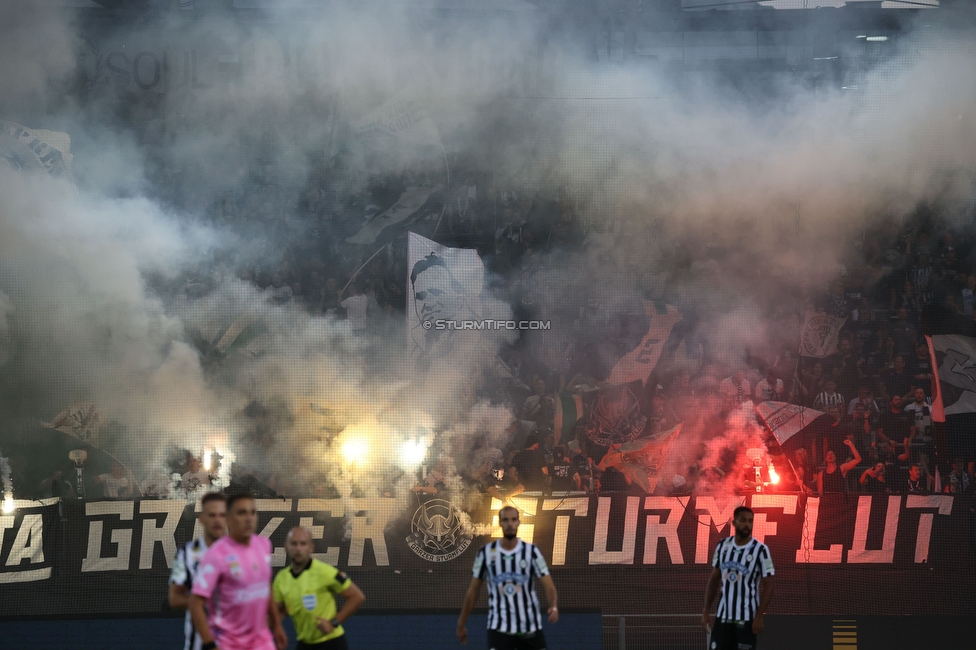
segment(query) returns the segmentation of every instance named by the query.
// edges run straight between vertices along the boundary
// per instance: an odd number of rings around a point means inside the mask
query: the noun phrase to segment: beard
[[[516,538],[518,533],[514,532],[510,533],[506,532],[503,533],[504,538],[508,540],[512,540]]]

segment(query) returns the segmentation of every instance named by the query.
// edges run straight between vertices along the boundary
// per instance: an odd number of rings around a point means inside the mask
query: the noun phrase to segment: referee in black
[[[774,568],[768,547],[752,537],[754,514],[750,508],[742,506],[735,509],[732,521],[736,536],[723,539],[716,547],[712,562],[713,569],[707,587],[701,625],[710,636],[709,649],[714,650],[755,650],[757,646],[757,635],[763,631],[763,618],[773,595]],[[714,625],[712,625],[711,607],[721,588],[721,595]]]
[[[503,539],[489,543],[480,549],[474,561],[473,578],[467,591],[457,626],[457,635],[461,644],[467,644],[466,622],[476,603],[483,582],[488,581],[488,647],[492,650],[546,650],[546,644],[542,626],[542,614],[535,588],[535,577],[543,584],[549,605],[548,618],[550,623],[558,622],[557,592],[543,555],[536,545],[518,540],[519,514],[514,506],[505,506],[499,512],[499,522],[503,532]]]

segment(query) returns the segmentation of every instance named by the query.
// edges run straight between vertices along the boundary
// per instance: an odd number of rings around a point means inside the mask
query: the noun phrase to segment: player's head
[[[225,495],[218,492],[212,492],[204,495],[201,501],[201,510],[198,518],[203,528],[208,544],[217,539],[221,538],[226,532],[226,516],[227,508]]]
[[[520,522],[518,509],[509,505],[502,508],[499,512],[499,523],[505,539],[512,540],[516,538],[518,529]]]
[[[743,506],[739,506],[734,510],[732,523],[737,537],[746,538],[751,536],[754,518],[754,513],[749,507]]]
[[[256,505],[253,497],[249,494],[232,494],[227,497],[227,525],[228,533],[236,542],[247,543],[255,531],[257,518],[256,513]]]
[[[297,566],[303,566],[310,560],[313,549],[313,544],[310,532],[306,528],[298,526],[291,529],[287,536],[285,544],[286,551],[292,563]]]

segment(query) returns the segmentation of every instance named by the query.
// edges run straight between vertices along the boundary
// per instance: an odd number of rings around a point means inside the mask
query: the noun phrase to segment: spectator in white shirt
[[[764,379],[757,383],[755,391],[755,396],[759,401],[776,400],[781,400],[785,389],[783,380],[777,378],[774,371],[768,370]]]
[[[751,396],[751,387],[749,381],[745,379],[745,374],[744,370],[740,369],[735,371],[733,375],[722,380],[719,387],[720,392],[726,397],[730,406],[736,408],[739,406]]]

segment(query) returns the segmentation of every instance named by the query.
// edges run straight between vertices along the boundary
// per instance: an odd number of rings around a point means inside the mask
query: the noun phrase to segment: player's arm
[[[208,625],[205,608],[206,598],[193,593],[190,597],[189,607],[191,618],[194,628],[201,638],[202,644],[206,645],[214,641]]]
[[[761,579],[761,593],[760,602],[753,621],[753,632],[756,634],[762,633],[764,624],[763,618],[773,595],[774,575],[769,575]]]
[[[168,603],[171,608],[176,609],[188,609],[190,601],[190,597],[188,593],[185,585],[169,583],[168,598]]]
[[[711,608],[718,594],[721,583],[722,574],[720,569],[715,567],[709,579],[706,590],[704,606],[702,617],[702,627],[708,632],[712,626]]]
[[[363,592],[350,580],[347,587],[341,592],[344,599],[344,603],[341,609],[336,615],[335,619],[340,625],[347,621],[364,602],[366,598]]]
[[[184,549],[180,548],[174,560],[171,572],[167,598],[169,606],[174,609],[188,609],[190,598],[186,585],[188,574],[184,557]]]
[[[540,577],[540,581],[545,591],[546,599],[550,606],[548,610],[549,617],[548,619],[550,623],[554,623],[558,622],[558,608],[557,603],[558,597],[555,585],[551,575],[545,575]]]
[[[483,580],[480,578],[474,577],[471,581],[467,590],[460,615],[457,624],[457,635],[461,644],[467,644],[467,639],[466,622],[468,618],[473,610],[478,598]]]
[[[278,605],[273,599],[269,598],[267,610],[267,621],[269,629],[272,631],[277,650],[286,650],[288,643],[288,638],[282,626],[281,618]]]

